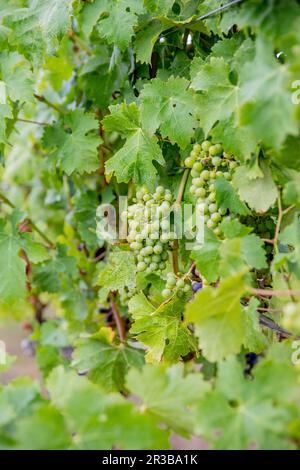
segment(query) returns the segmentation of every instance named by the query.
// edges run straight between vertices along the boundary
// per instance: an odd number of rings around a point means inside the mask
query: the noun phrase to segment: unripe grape
[[[162,296],[165,298],[167,298],[171,297],[172,293],[170,289],[164,289],[162,292]]]
[[[151,199],[151,198],[150,194],[146,193],[148,194],[144,194],[143,199],[143,201],[147,202],[147,201]]]
[[[202,187],[204,183],[204,180],[202,178],[198,177],[197,178],[193,178],[192,182],[194,186],[198,187]]]
[[[214,157],[213,156],[212,161],[213,166],[218,167],[221,163],[221,158],[219,157]]]
[[[200,173],[202,171],[203,167],[202,163],[198,161],[199,162],[195,162],[193,166],[193,170],[194,170]]]
[[[197,178],[195,177],[199,177],[200,173],[201,172],[197,171],[193,168],[191,171],[191,176]]]
[[[222,231],[220,227],[216,227],[213,231],[216,236],[220,236],[222,233]]]
[[[162,272],[166,267],[166,263],[162,261],[161,261],[158,266],[158,267]]]
[[[223,148],[221,144],[214,144],[216,145],[212,145],[209,149],[209,153],[213,156],[221,155],[223,152]]]
[[[146,269],[146,265],[145,262],[139,262],[137,265],[137,270],[140,272],[144,271]]]
[[[163,252],[161,255],[161,259],[164,261],[168,260],[169,256],[168,252]]]
[[[178,279],[176,283],[176,287],[179,288],[183,288],[185,285],[185,283],[183,279]]]
[[[195,195],[198,197],[204,198],[206,194],[206,190],[203,188],[197,188],[195,192]]]
[[[201,146],[202,148],[202,150],[207,151],[205,152],[209,151],[209,150],[211,146],[211,142],[207,140],[203,141]]]
[[[132,242],[130,245],[130,248],[135,251],[135,250],[139,250],[143,248],[141,247],[144,246],[140,243],[135,241],[136,242]]]
[[[192,157],[190,156],[186,158],[184,162],[185,167],[190,168],[192,168],[195,162],[195,159]]]
[[[221,171],[217,171],[216,174],[217,177],[222,176],[223,176],[223,172]]]
[[[184,292],[187,293],[189,292],[191,288],[190,287],[188,284],[186,284],[183,289]]]
[[[171,202],[173,199],[172,194],[169,192],[165,194],[164,199],[169,202]]]
[[[170,287],[175,287],[176,285],[176,278],[171,278],[170,276],[167,280],[167,286]]]
[[[209,205],[208,208],[208,209],[211,214],[215,212],[217,212],[218,209],[217,204],[213,203]]]
[[[172,237],[171,234],[166,232],[167,233],[162,233],[160,239],[161,242],[164,243],[168,242]]]
[[[227,209],[223,208],[219,208],[218,211],[221,215],[225,215],[227,211]]]
[[[151,262],[149,266],[149,268],[152,272],[157,270],[158,268],[158,264],[155,262]]]
[[[156,244],[153,249],[153,250],[155,254],[159,254],[162,253],[163,249],[162,245],[160,244]]]
[[[233,161],[230,161],[229,166],[230,169],[233,170],[236,168],[237,168],[238,165],[237,162]]]
[[[216,172],[214,171],[210,171],[210,179],[215,179],[216,177]]]
[[[195,187],[197,186],[191,185],[190,188],[190,193],[193,194],[194,194],[197,188]]]
[[[207,170],[203,170],[201,173],[201,178],[205,180],[208,180],[210,176],[210,172]]]
[[[216,227],[216,223],[211,219],[207,220],[206,224],[209,229],[212,229]]]
[[[156,189],[156,193],[158,194],[162,194],[161,195],[165,193],[165,190],[163,186],[158,186]]]
[[[143,260],[148,266],[150,264],[152,260],[150,256],[146,256],[148,257],[144,257]]]
[[[201,149],[201,145],[199,143],[195,143],[193,147],[193,151],[198,154],[200,153]]]
[[[145,242],[147,246],[153,246],[155,242],[151,238],[147,238]]]
[[[208,197],[208,200],[211,202],[215,202],[216,200],[216,195],[215,191],[214,191],[210,193]]]
[[[151,261],[154,262],[159,263],[161,260],[161,256],[157,254],[151,256]]]
[[[213,220],[215,222],[219,222],[221,219],[221,214],[218,212],[216,212],[211,215],[211,220]]]
[[[226,178],[224,179],[231,180],[231,174],[228,172],[224,172],[223,176]]]
[[[151,255],[153,252],[153,247],[151,246],[146,246],[144,249],[144,253],[147,255]]]

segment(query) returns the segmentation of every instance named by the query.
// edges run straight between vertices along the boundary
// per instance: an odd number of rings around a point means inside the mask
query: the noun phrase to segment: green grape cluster
[[[176,294],[179,298],[183,296],[184,294],[191,293],[192,291],[191,282],[189,278],[184,276],[179,273],[178,273],[177,277],[174,273],[170,272],[167,275],[166,286],[164,290],[162,292],[162,296],[167,299],[176,293]]]
[[[224,152],[221,144],[212,144],[208,139],[199,144],[199,143],[194,144],[193,149],[190,154],[185,160],[185,166],[191,169],[192,183],[189,191],[197,198],[197,205],[201,214],[204,216],[204,220],[208,228],[212,229],[217,236],[222,235],[220,224],[227,211],[219,207],[216,201],[215,181],[216,177],[221,176],[230,181],[233,173],[238,164],[231,155]]]
[[[130,245],[130,249],[134,252],[136,260],[138,272],[144,272],[148,274],[155,272],[161,272],[165,270],[171,244],[175,237],[174,233],[171,231],[170,214],[171,208],[174,201],[171,191],[159,185],[152,195],[145,186],[138,190],[133,204],[128,207],[127,215],[128,221],[128,235],[127,240]]]

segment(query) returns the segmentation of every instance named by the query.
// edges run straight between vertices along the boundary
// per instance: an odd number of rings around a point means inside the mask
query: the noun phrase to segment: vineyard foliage
[[[0,203],[0,325],[18,320],[29,334],[23,346],[34,353],[42,382],[20,376],[0,386],[0,449],[170,449],[173,434],[187,438],[195,435],[214,449],[300,449],[300,341],[300,325],[300,0],[247,0],[236,2],[205,0],[0,0]],[[204,228],[204,241],[192,245],[186,234],[177,238],[173,216],[187,204],[200,213]],[[116,219],[128,219],[129,233],[123,237],[107,237],[98,212],[103,205],[116,209]],[[162,226],[142,221],[153,206],[158,206]],[[14,358],[8,354],[0,372],[7,374]],[[127,197],[128,209],[120,210],[120,197]],[[172,208],[173,217],[165,219]]]

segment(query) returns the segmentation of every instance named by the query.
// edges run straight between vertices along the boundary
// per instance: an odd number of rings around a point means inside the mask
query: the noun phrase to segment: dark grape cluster
[[[166,189],[162,186],[158,186],[152,195],[145,186],[138,190],[133,204],[129,206],[126,214],[128,219],[129,232],[127,239],[130,245],[131,250],[134,252],[137,264],[137,271],[148,274],[156,272],[161,272],[165,270],[171,244],[175,237],[171,230],[170,219],[170,211],[174,201],[170,190]]]
[[[168,298],[175,294],[175,292],[178,297],[182,297],[185,294],[192,293],[191,282],[189,278],[179,273],[178,273],[177,277],[174,273],[170,272],[167,275],[166,286],[164,290],[162,292],[163,297],[167,299]]]
[[[229,155],[224,152],[221,144],[212,144],[209,140],[205,140],[201,145],[198,143],[194,144],[193,149],[189,156],[185,160],[185,166],[191,169],[192,183],[189,191],[197,198],[197,205],[201,214],[204,216],[204,220],[208,228],[212,229],[217,236],[221,236],[221,230],[219,226],[223,216],[226,214],[226,210],[219,207],[216,201],[215,181],[216,177],[221,176],[230,181],[232,177],[233,172],[237,166],[237,162]]]

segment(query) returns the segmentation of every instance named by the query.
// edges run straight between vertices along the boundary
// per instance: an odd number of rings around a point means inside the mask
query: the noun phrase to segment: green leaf
[[[239,112],[240,124],[248,127],[251,133],[255,136],[257,140],[265,143],[267,145],[279,149],[282,144],[288,135],[297,133],[297,129],[295,115],[295,107],[292,101],[291,91],[289,89],[289,75],[286,67],[279,64],[274,57],[272,46],[267,42],[259,38],[256,43],[256,53],[255,60],[244,65],[241,70],[240,74],[239,101],[241,104]],[[272,122],[272,126],[265,126],[265,122]]]
[[[185,356],[190,352],[195,350],[195,342],[189,330],[182,322],[182,313],[184,306],[184,300],[174,297],[156,309],[148,302],[143,293],[139,293],[129,301],[129,310],[135,320],[131,329],[131,333],[140,341],[148,347],[146,358],[146,362],[160,362],[163,358],[166,362],[173,363],[177,361],[181,357]]]
[[[244,275],[239,273],[222,281],[219,288],[208,287],[197,293],[193,301],[185,306],[185,315],[186,321],[195,324],[196,333],[199,338],[199,346],[204,356],[211,362],[218,361],[240,351],[245,335],[242,308],[241,310],[240,300],[245,290]]]
[[[96,131],[98,126],[97,120],[93,115],[85,113],[82,109],[78,109],[62,117],[63,121],[58,123],[51,127],[46,128],[43,138],[43,142],[46,148],[52,149],[50,157],[55,163],[58,166],[69,175],[74,172],[83,173],[89,173],[96,170],[99,166],[97,148],[102,142],[101,138],[91,131]]]
[[[197,119],[198,109],[198,99],[196,95],[192,90],[188,88],[189,84],[187,79],[170,77],[168,81],[164,82],[158,78],[155,79],[150,83],[144,86],[141,96],[141,117],[143,126],[152,134],[159,128],[163,137],[169,138],[173,144],[177,143],[181,148],[185,148],[189,143],[196,129],[199,127]]]
[[[140,371],[136,370],[132,370],[128,373],[126,384],[131,393],[138,397],[142,403],[142,407],[160,420],[168,425],[177,432],[181,434],[191,433],[193,428],[194,421],[193,408],[200,398],[209,388],[209,384],[203,381],[201,374],[189,374],[184,377],[184,370],[182,365],[178,365],[168,368],[162,365],[152,365],[148,364]]]
[[[213,125],[218,121],[226,120],[230,117],[235,109],[237,103],[238,87],[230,82],[229,78],[230,66],[223,58],[212,57],[209,62],[200,66],[200,70],[193,79],[191,85],[195,90],[199,90],[203,92],[200,96],[199,107],[201,109],[200,116],[200,123],[206,133],[209,132]]]
[[[144,0],[144,3],[147,9],[154,15],[159,15],[166,16],[173,5],[175,0]]]
[[[200,400],[198,410],[197,432],[213,443],[215,449],[237,450],[250,448],[261,449],[285,449],[290,448],[286,431],[288,425],[294,417],[293,409],[288,406],[288,399],[296,392],[297,374],[292,365],[285,362],[289,349],[282,345],[276,345],[266,359],[262,360],[254,372],[254,380],[250,381],[244,378],[242,368],[237,358],[231,358],[219,365],[218,377],[213,391],[209,392]],[[285,363],[286,369],[282,370]]]
[[[196,261],[197,268],[207,281],[214,282],[218,279],[219,275],[219,269],[220,255],[219,250],[220,246],[220,242],[211,230],[205,228],[204,240],[204,244],[200,249],[194,250],[191,254],[191,258]]]
[[[107,264],[102,264],[98,279],[98,284],[103,287],[107,288],[113,291],[118,290],[126,286],[130,288],[135,287],[136,283],[136,276],[135,269],[134,256],[132,252],[128,251],[119,251],[121,250],[111,253]]]
[[[25,297],[26,291],[26,285],[25,264],[24,260],[18,255],[21,249],[19,239],[12,235],[8,235],[2,231],[0,234],[0,293],[1,301],[4,303],[10,304]]]
[[[247,215],[249,211],[245,204],[240,200],[233,187],[232,184],[222,177],[217,177],[215,183],[216,199],[218,203],[221,208],[228,209],[232,212],[236,214]]]
[[[241,199],[246,202],[250,207],[258,212],[266,212],[275,202],[278,196],[277,189],[269,169],[266,165],[261,165],[261,168],[263,176],[254,179],[250,177],[248,168],[245,166],[238,167],[233,178],[233,183],[236,188]]]
[[[46,0],[32,0],[27,8],[20,8],[15,10],[9,18],[8,24],[12,28],[13,32],[10,37],[10,41],[14,44],[18,45],[25,54],[37,61],[41,61],[45,53],[50,54],[58,44],[58,42],[67,31],[70,25],[70,19],[72,3],[68,0],[53,0],[49,2]]]
[[[246,263],[250,266],[256,269],[262,269],[267,268],[268,265],[266,259],[266,254],[264,248],[264,243],[256,234],[251,234],[241,238],[241,248],[243,257]]]
[[[129,105],[114,106],[110,108],[112,114],[108,116],[104,119],[104,127],[107,132],[117,131],[127,139],[123,147],[111,158],[106,163],[105,168],[108,175],[115,173],[117,178],[118,182],[128,182],[132,179],[136,184],[140,185],[145,184],[149,187],[153,187],[156,180],[157,171],[153,163],[154,161],[163,166],[164,161],[160,147],[158,146],[157,139],[149,134],[140,127],[139,108],[133,103]]]
[[[16,438],[18,442],[18,447],[23,450],[56,450],[67,449],[71,442],[71,436],[68,430],[65,422],[61,414],[53,406],[46,404],[37,409],[33,414],[22,419],[18,422],[16,434]]]
[[[250,351],[258,354],[262,352],[268,344],[267,338],[262,332],[259,322],[259,315],[257,311],[259,305],[259,301],[253,297],[250,301],[248,307],[244,308],[245,334],[244,343],[244,347]]]
[[[152,54],[153,48],[160,34],[164,28],[163,24],[159,20],[154,20],[149,23],[142,29],[138,32],[135,38],[134,45],[134,49],[136,53],[137,59],[139,61],[142,63],[150,63]]]
[[[0,69],[1,77],[4,83],[6,96],[10,98],[13,101],[18,101],[21,103],[33,101],[33,76],[28,61],[21,55],[16,52],[9,52],[5,51],[0,54]]]
[[[143,355],[141,351],[133,348],[122,343],[118,345],[113,343],[113,334],[111,330],[107,328],[102,328],[99,332],[89,337],[80,339],[76,342],[76,346],[72,355],[73,359],[72,364],[80,374],[88,371],[91,381],[103,386],[107,391],[124,391],[124,378],[130,368],[135,367],[139,368],[143,365],[144,361]]]
[[[82,15],[83,30],[87,36],[92,32],[93,27],[96,25],[100,35],[106,39],[108,43],[117,45],[123,51],[129,44],[134,32],[133,28],[135,27],[138,21],[138,15],[143,13],[144,9],[143,4],[140,0],[96,0],[93,4],[86,4]]]

